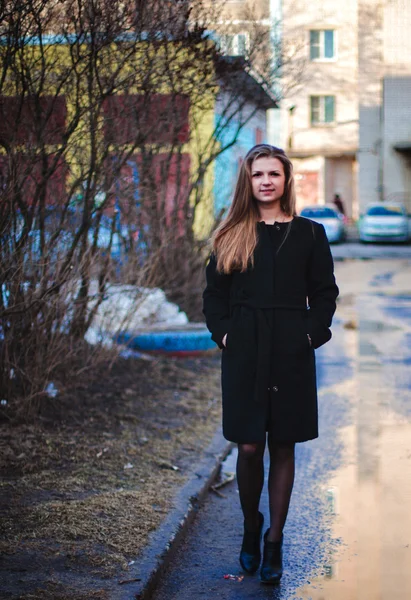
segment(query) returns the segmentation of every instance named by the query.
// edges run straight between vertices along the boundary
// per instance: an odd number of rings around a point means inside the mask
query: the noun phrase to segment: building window
[[[335,121],[335,97],[331,95],[326,95],[322,96],[310,96],[310,103],[311,125],[318,125],[334,123]]]
[[[223,54],[229,56],[244,56],[247,54],[249,47],[249,35],[246,31],[242,33],[230,34],[225,34],[220,36],[219,42],[220,48]]]
[[[335,30],[310,30],[310,60],[332,60],[336,58],[335,37]]]

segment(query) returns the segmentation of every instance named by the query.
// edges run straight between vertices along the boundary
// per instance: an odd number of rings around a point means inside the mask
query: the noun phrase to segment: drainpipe
[[[293,114],[296,107],[297,106],[293,105],[288,108],[289,114],[289,127],[288,146],[288,150],[292,150],[293,146],[293,132],[294,134],[293,128],[294,130],[293,121]]]

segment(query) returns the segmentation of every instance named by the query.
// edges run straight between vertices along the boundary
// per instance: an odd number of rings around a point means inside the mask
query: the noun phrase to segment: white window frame
[[[220,47],[224,55],[231,56],[246,56],[249,50],[250,46],[250,38],[249,33],[245,31],[240,32],[225,34],[220,36]],[[245,36],[245,52],[240,54],[239,49],[240,49],[239,36]],[[228,43],[228,37],[232,38],[231,41],[231,50],[229,50],[230,46]]]
[[[335,94],[331,93],[326,93],[322,94],[311,94],[309,97],[309,109],[310,127],[330,127],[335,126],[336,122],[337,103]],[[333,121],[325,121],[325,98],[329,96],[334,98],[334,117]],[[320,102],[319,105],[320,121],[312,121],[312,114],[313,111],[312,106],[312,98],[319,98]]]
[[[331,27],[327,28],[313,28],[308,31],[308,40],[309,58],[310,62],[336,62],[338,59],[338,43],[337,30]],[[317,58],[311,58],[311,32],[314,31],[319,32],[320,36],[320,44],[319,42],[320,56]],[[324,56],[325,52],[325,31],[333,31],[333,45],[334,53],[333,57],[328,58]]]

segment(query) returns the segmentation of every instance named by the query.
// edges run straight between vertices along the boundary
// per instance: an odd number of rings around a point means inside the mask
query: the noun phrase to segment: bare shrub
[[[219,155],[235,145],[241,132],[259,110],[266,110],[276,69],[270,68],[257,78],[253,65],[257,47],[244,57],[223,57],[210,30],[218,20],[219,3],[187,2],[180,3],[79,0],[28,2],[9,0],[0,6],[0,192],[0,398],[8,402],[4,416],[32,418],[53,395],[52,382],[58,389],[73,386],[87,369],[90,374],[98,360],[112,360],[118,350],[104,346],[104,332],[90,345],[86,340],[112,285],[127,285],[127,296],[135,295],[128,315],[121,311],[120,321],[108,330],[115,338],[115,328],[125,328],[146,288],[161,287],[192,319],[199,319],[207,236],[213,225],[210,167]],[[267,38],[256,28],[255,45],[267,44]]]

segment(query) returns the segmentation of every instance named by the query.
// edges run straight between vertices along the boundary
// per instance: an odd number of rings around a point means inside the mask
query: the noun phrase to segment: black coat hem
[[[274,438],[274,441],[282,443],[302,443],[314,440],[320,436],[318,434],[311,437],[307,437],[296,439],[290,439]],[[245,440],[247,441],[237,439],[233,439],[233,437],[228,437],[224,435],[222,436],[228,441],[237,444],[255,444],[264,442],[267,438],[256,440]],[[267,436],[269,432],[266,432],[266,436]]]

